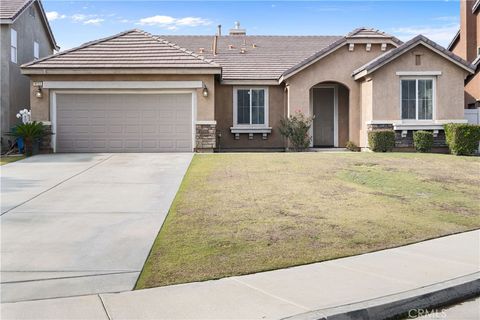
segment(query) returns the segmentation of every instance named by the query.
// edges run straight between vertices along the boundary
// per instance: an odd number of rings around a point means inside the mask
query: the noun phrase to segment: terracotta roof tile
[[[179,47],[163,39],[139,30],[131,30],[110,37],[87,43],[79,47],[64,51],[59,53],[21,66],[26,69],[67,69],[74,68],[78,69],[103,68],[176,68],[180,67],[185,68],[220,68],[217,64],[209,60],[199,56],[185,49]]]
[[[178,45],[189,49],[206,58],[211,59],[222,66],[222,78],[226,80],[265,80],[278,79],[284,71],[294,66],[335,42],[344,37],[338,36],[224,36],[219,36],[217,44],[217,54],[213,55],[212,48],[214,36],[169,36],[165,35],[160,37]],[[205,50],[201,53],[200,48]],[[241,53],[243,48],[245,53]]]

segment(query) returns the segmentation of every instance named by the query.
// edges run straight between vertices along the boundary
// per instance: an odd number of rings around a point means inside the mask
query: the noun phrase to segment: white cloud
[[[75,14],[71,16],[71,19],[75,22],[81,22],[87,19],[88,17],[87,15],[81,14]]]
[[[436,27],[432,26],[414,26],[397,28],[393,29],[393,33],[401,39],[401,40],[406,41],[412,38],[417,35],[421,34],[438,43],[444,46],[448,45],[458,31],[459,29],[459,24],[455,23],[454,24],[450,24]]]
[[[50,11],[52,12],[46,12],[47,19],[50,21],[52,21],[60,19],[63,19],[67,16],[63,15],[62,15],[55,11]]]
[[[93,18],[95,19],[90,19],[83,21],[83,24],[88,25],[99,25],[106,20],[99,18]]]
[[[153,16],[140,19],[137,24],[142,25],[156,26],[170,30],[175,30],[179,28],[177,27],[184,26],[189,27],[206,26],[211,24],[210,20],[198,17],[192,17],[176,18],[169,16],[155,15],[157,16]]]

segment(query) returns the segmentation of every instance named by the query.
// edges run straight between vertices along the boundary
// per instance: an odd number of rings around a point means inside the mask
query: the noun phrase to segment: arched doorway
[[[312,143],[313,147],[344,147],[349,138],[349,88],[339,82],[331,82],[323,82],[313,86],[310,90],[310,109],[311,113],[314,117],[312,127]]]

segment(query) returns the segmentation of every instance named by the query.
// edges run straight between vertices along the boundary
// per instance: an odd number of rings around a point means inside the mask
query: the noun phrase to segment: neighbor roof
[[[67,69],[74,72],[81,73],[85,69],[149,69],[179,68],[200,69],[216,69],[220,73],[220,66],[213,62],[177,46],[163,39],[140,30],[135,29],[128,31],[106,38],[87,43],[75,48],[38,60],[23,65],[24,73],[34,73],[34,69],[48,69],[52,70]]]
[[[379,56],[363,66],[354,71],[352,75],[357,79],[373,72],[389,62],[395,59],[419,44],[422,44],[428,47],[469,72],[473,73],[475,69],[473,65],[422,35],[418,35],[409,41]]]
[[[33,0],[10,0],[6,1],[2,1],[0,8],[0,19],[10,19],[14,20],[18,15],[32,3],[35,1]]]
[[[47,18],[42,4],[40,0],[9,0],[7,1],[3,0],[0,6],[0,24],[11,24],[19,17],[22,12],[35,3],[38,3],[41,15],[51,42],[54,48],[57,50],[59,49],[50,26]]]
[[[472,13],[475,13],[480,7],[480,0],[477,0],[473,5],[472,9]]]
[[[222,66],[222,80],[278,80],[284,71],[306,59],[322,49],[327,47],[332,43],[344,37],[338,36],[224,36],[217,36],[217,53],[215,56],[212,51],[214,36],[168,36],[166,35],[161,37],[182,47],[186,48],[214,61]],[[245,53],[241,53],[243,48]],[[203,47],[203,53],[200,52]]]

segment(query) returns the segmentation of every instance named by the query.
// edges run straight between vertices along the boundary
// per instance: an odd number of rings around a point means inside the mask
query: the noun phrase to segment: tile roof
[[[14,19],[27,7],[35,0],[3,0],[1,1],[0,10],[0,19]]]
[[[78,47],[28,63],[22,66],[23,70],[42,69],[87,69],[146,68],[150,69],[159,68],[220,68],[220,66],[213,62],[177,46],[163,39],[137,29],[128,31],[106,38],[86,43]]]
[[[180,46],[185,48],[214,61],[222,66],[222,79],[227,80],[278,80],[284,71],[300,63],[340,39],[345,39],[341,36],[224,36],[219,36],[217,44],[217,55],[213,55],[212,48],[214,36],[168,36],[166,35],[161,37]],[[204,52],[200,54],[200,48],[204,48]],[[241,53],[243,47],[245,53]]]
[[[356,75],[364,71],[368,73],[372,72],[419,44],[423,42],[441,53],[453,62],[458,64],[458,65],[471,72],[475,69],[473,65],[444,48],[433,41],[422,35],[419,35],[406,42],[398,47],[386,52],[354,71],[352,75]]]

